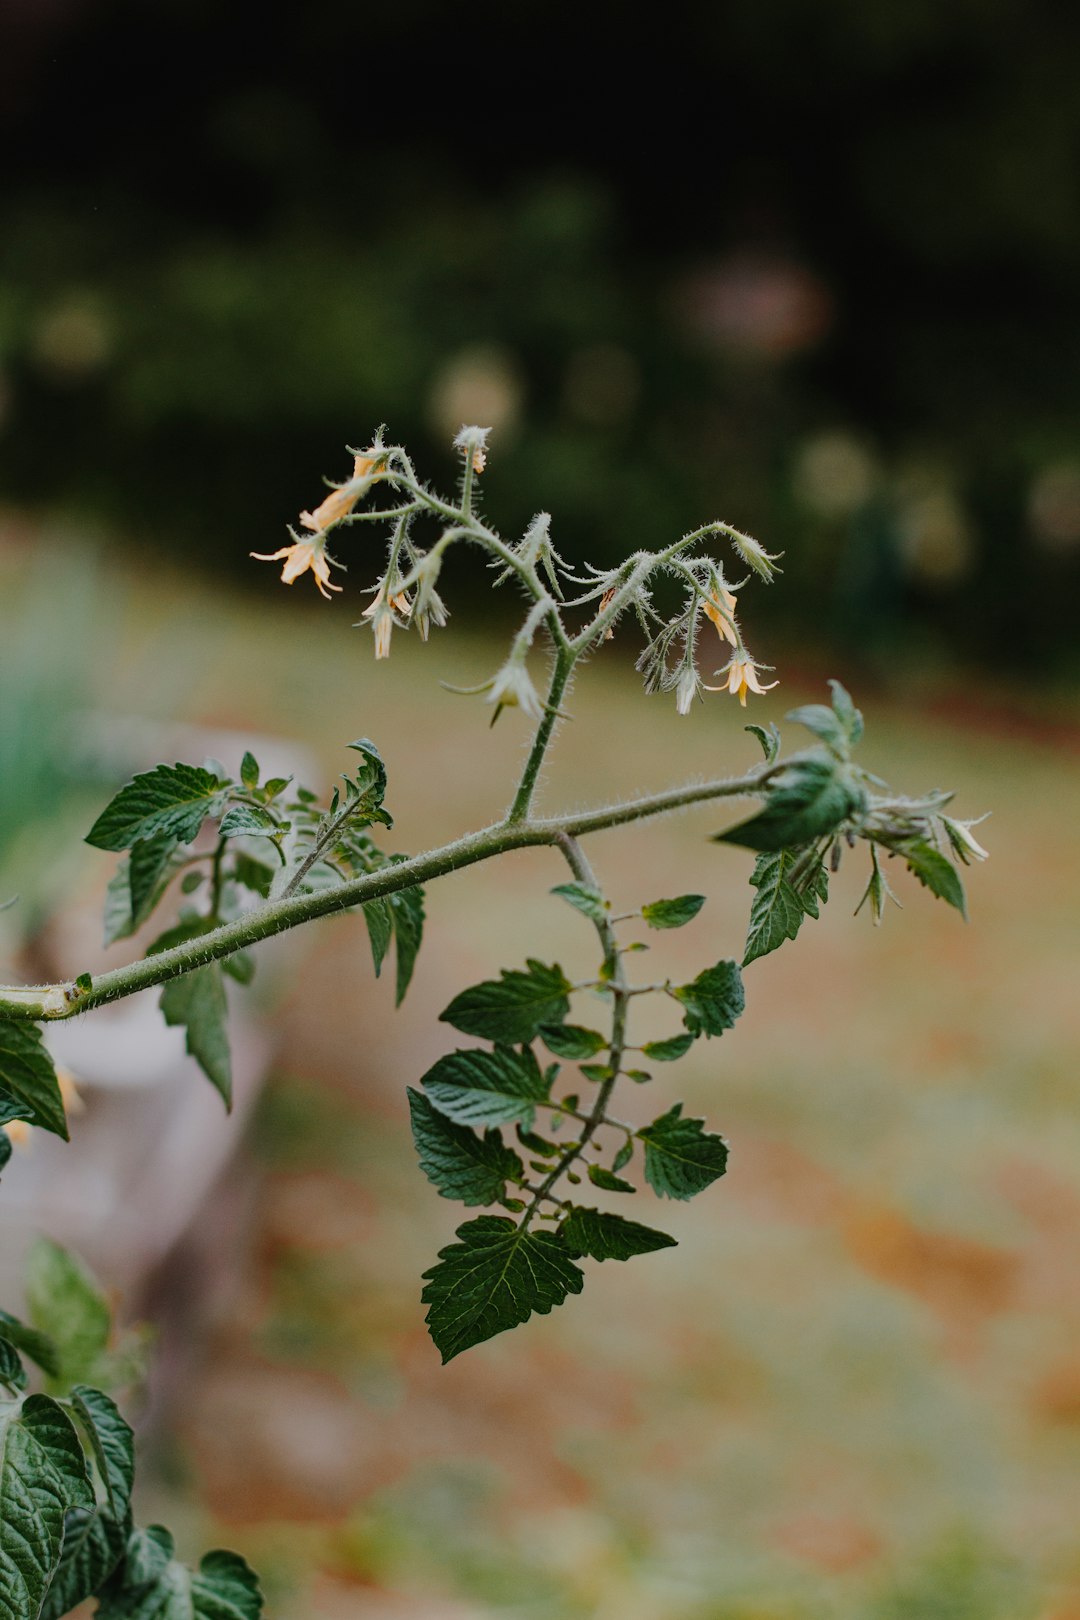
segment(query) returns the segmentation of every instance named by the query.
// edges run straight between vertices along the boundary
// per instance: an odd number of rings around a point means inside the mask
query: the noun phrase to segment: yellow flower
[[[349,514],[360,497],[365,494],[377,475],[385,453],[373,446],[369,451],[355,455],[353,475],[350,481],[339,488],[333,489],[313,512],[301,512],[299,520],[305,528],[320,534]]]
[[[706,687],[709,691],[727,690],[733,695],[737,695],[742,706],[746,706],[746,695],[749,690],[760,696],[777,686],[778,682],[769,683],[763,686],[758,679],[758,667],[749,655],[744,652],[735,654],[722,673],[728,677],[722,686]]]
[[[717,587],[717,594],[708,598],[704,605],[704,612],[716,627],[720,638],[728,642],[734,647],[738,646],[735,629],[736,597],[722,587]]]
[[[62,1102],[66,1113],[81,1113],[84,1106],[71,1072],[57,1065],[56,1074]],[[13,1120],[0,1127],[8,1136],[14,1146],[23,1149],[30,1145],[33,1127],[25,1120]]]
[[[399,613],[402,619],[408,619],[411,612],[411,603],[404,593],[398,592],[387,598],[386,587],[384,580],[370,605],[363,610],[362,617],[371,621],[375,639],[375,659],[383,659],[389,656],[392,632],[395,624],[401,622],[394,616]]]
[[[249,554],[257,560],[275,561],[285,559],[281,575],[282,582],[290,585],[305,572],[311,571],[321,594],[328,600],[332,591],[340,592],[342,588],[331,583],[329,573],[329,559],[325,551],[325,542],[321,537],[308,540],[297,540],[293,545],[283,548],[272,554]]]

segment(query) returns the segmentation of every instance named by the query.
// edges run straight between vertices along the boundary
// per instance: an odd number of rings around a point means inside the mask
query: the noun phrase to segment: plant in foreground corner
[[[451,548],[479,546],[493,571],[493,589],[512,585],[526,606],[504,662],[478,688],[495,718],[516,707],[533,727],[530,748],[508,809],[488,826],[415,856],[387,850],[386,770],[374,741],[348,743],[356,758],[327,800],[286,778],[266,778],[249,752],[234,773],[218,762],[162,764],[127,784],[93,823],[87,841],[120,857],[106,898],[106,942],[129,938],[169,903],[171,919],[140,959],[97,976],[83,972],[60,984],[0,988],[0,1125],[18,1122],[67,1136],[62,1096],[41,1028],[155,985],[166,1022],[183,1027],[188,1048],[228,1106],[231,1082],[227,1021],[228,988],[250,983],[260,940],[334,912],[362,910],[378,975],[393,948],[398,1004],[409,986],[424,927],[424,885],[458,868],[525,846],[550,846],[567,871],[551,892],[579,913],[590,941],[573,973],[536,956],[456,995],[441,1018],[471,1042],[442,1056],[407,1094],[419,1166],[441,1195],[476,1211],[423,1276],[428,1329],[444,1361],[583,1290],[586,1261],[625,1260],[674,1245],[671,1235],[620,1212],[642,1181],[658,1199],[689,1200],[725,1174],[726,1140],[667,1096],[644,1127],[619,1117],[616,1092],[645,1086],[699,1041],[722,1038],[744,1010],[743,968],[793,938],[828,899],[830,877],[847,853],[864,846],[870,867],[863,900],[878,923],[891,894],[885,868],[899,860],[936,896],[964,912],[960,867],[985,855],[970,826],[947,815],[949,794],[898,797],[858,763],[863,720],[845,689],[832,681],[831,700],[789,713],[810,741],[784,755],[776,726],[748,725],[764,756],[742,772],[579,813],[537,815],[535,788],[579,665],[603,651],[618,626],[633,622],[644,643],[637,664],[648,691],[673,692],[679,714],[718,689],[740,698],[770,690],[744,641],[738,601],[751,574],[771,580],[777,560],[750,537],[718,521],[610,570],[571,570],[554,550],[547,513],[536,516],[518,541],[505,541],[478,515],[475,492],[487,458],[484,430],[465,427],[455,442],[463,464],[457,495],[444,499],[420,482],[405,449],[377,439],[275,554],[288,585],[310,574],[323,597],[336,591],[337,551],[361,524],[386,533],[385,560],[360,619],[372,628],[376,658],[389,655],[394,630],[443,628],[449,613],[437,587]],[[66,1398],[26,1393],[22,1354],[53,1373],[39,1329],[0,1317],[0,1500],[13,1525],[0,1571],[16,1564],[14,1537],[36,1548],[20,1579],[0,1577],[0,1620],[57,1615],[94,1594],[102,1616],[251,1617],[261,1604],[251,1572],[230,1554],[211,1553],[195,1573],[174,1562],[166,1532],[133,1530],[128,1516],[130,1435],[106,1395],[80,1383]],[[750,919],[743,958],[706,964],[689,982],[633,982],[627,922],[661,934],[693,920],[705,896],[639,897],[636,910],[616,911],[584,849],[590,833],[732,797],[757,799],[760,808],[714,838],[752,851]],[[661,998],[672,1018],[665,1037],[635,1044],[635,1003],[645,996]],[[0,1130],[0,1164],[11,1148]]]

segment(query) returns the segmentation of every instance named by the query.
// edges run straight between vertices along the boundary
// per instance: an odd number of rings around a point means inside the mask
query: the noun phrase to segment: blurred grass
[[[256,1146],[262,1169],[257,1266],[181,1408],[181,1438],[219,1534],[265,1567],[280,1616],[530,1617],[571,1620],[1075,1620],[1080,1613],[1080,1538],[1074,1513],[1080,1448],[1080,1132],[1075,1061],[1080,1015],[1074,984],[1080,766],[1074,717],[1063,709],[1051,734],[987,707],[981,729],[966,719],[980,692],[932,690],[913,681],[901,698],[868,702],[866,761],[902,789],[956,786],[958,814],[994,811],[982,834],[994,858],[970,877],[971,927],[900,880],[904,908],[876,933],[852,912],[866,876],[846,867],[821,922],[747,974],[749,1009],[737,1029],[621,1104],[643,1119],[683,1095],[732,1141],[730,1176],[692,1204],[640,1212],[678,1237],[677,1251],[590,1270],[583,1297],[441,1370],[423,1329],[417,1276],[462,1217],[418,1176],[405,1123],[404,1090],[449,1043],[437,1014],[458,988],[533,953],[585,972],[593,965],[590,929],[546,891],[566,875],[551,851],[530,851],[461,873],[430,891],[428,938],[406,1008],[394,1014],[390,985],[373,981],[362,926],[353,918],[326,924],[283,1010],[284,1064],[265,1100]],[[154,646],[175,661],[189,719],[297,734],[336,770],[353,735],[372,734],[388,759],[394,848],[411,850],[492,818],[508,800],[526,733],[511,713],[490,733],[484,708],[439,690],[439,676],[465,685],[493,670],[500,650],[457,622],[429,648],[399,636],[388,664],[373,664],[369,637],[347,632],[348,606],[311,604],[296,590],[263,607],[176,575],[138,584],[115,652],[118,691]],[[739,728],[821,693],[778,659],[781,688],[746,715],[720,695],[681,722],[666,699],[642,696],[621,639],[582,678],[543,789],[552,809],[743,766],[757,747]],[[740,951],[749,901],[747,857],[704,841],[735,813],[705,808],[670,821],[598,836],[590,852],[619,909],[698,887],[710,901],[694,925],[653,945],[643,971],[677,974]],[[767,651],[767,602],[746,600],[755,646]],[[642,1011],[641,1036],[672,1031],[672,1016]]]

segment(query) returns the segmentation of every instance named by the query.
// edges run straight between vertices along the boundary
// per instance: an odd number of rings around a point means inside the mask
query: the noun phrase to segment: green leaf
[[[465,1033],[482,1039],[508,1044],[525,1043],[535,1038],[542,1025],[561,1023],[569,1010],[568,992],[571,986],[558,965],[550,966],[529,958],[526,971],[502,970],[500,980],[484,982],[459,993],[439,1017]]]
[[[206,1553],[196,1572],[172,1558],[173,1537],[157,1525],[147,1531],[134,1533],[124,1563],[119,1567],[103,1592],[94,1620],[260,1620],[264,1602],[255,1574],[239,1555],[222,1550]]]
[[[552,888],[550,892],[564,899],[572,906],[591,920],[597,923],[605,923],[609,914],[609,905],[602,893],[594,887],[580,882],[570,882]]]
[[[772,764],[778,756],[781,743],[781,736],[775,724],[770,722],[767,728],[755,723],[744,726],[744,730],[754,735],[762,747],[767,764]]]
[[[256,970],[256,963],[254,955],[246,949],[240,949],[221,959],[219,964],[222,972],[244,987],[252,983]]]
[[[113,1400],[102,1391],[86,1385],[76,1385],[71,1392],[72,1403],[85,1431],[107,1494],[107,1507],[118,1522],[122,1522],[129,1508],[134,1482],[135,1461],[133,1432]]]
[[[705,903],[706,896],[696,894],[686,894],[675,898],[657,901],[642,906],[642,916],[649,927],[659,930],[676,929],[684,926],[696,917]]]
[[[519,1156],[504,1144],[498,1130],[489,1130],[482,1136],[464,1126],[455,1123],[436,1110],[425,1096],[412,1088],[407,1088],[413,1137],[422,1170],[442,1196],[473,1206],[494,1204],[506,1196],[506,1181],[520,1183],[524,1178],[524,1166]]]
[[[65,1386],[93,1376],[94,1368],[108,1347],[111,1330],[111,1313],[108,1300],[87,1268],[72,1253],[43,1237],[32,1245],[27,1261],[26,1286],[28,1309],[32,1325],[51,1340],[60,1363],[55,1378]]]
[[[676,1061],[684,1056],[690,1049],[694,1043],[696,1036],[689,1032],[663,1040],[648,1042],[641,1047],[643,1055],[652,1060],[664,1062]]]
[[[618,1150],[613,1161],[612,1168],[615,1173],[619,1172],[631,1162],[634,1152],[634,1139],[628,1136]]]
[[[62,1409],[49,1397],[34,1394],[19,1405],[10,1406],[0,1418],[0,1620],[37,1620],[47,1588],[60,1559],[66,1508],[82,1505],[92,1509],[93,1497],[77,1436]]]
[[[787,940],[795,938],[808,911],[789,879],[793,868],[804,852],[799,850],[782,849],[775,852],[759,854],[749,883],[757,890],[752,904],[743,966],[774,951]]]
[[[468,1348],[522,1323],[535,1313],[545,1314],[583,1287],[583,1276],[556,1235],[545,1231],[524,1231],[505,1216],[480,1216],[457,1229],[458,1242],[439,1251],[439,1263],[424,1273],[423,1303],[429,1306],[427,1317],[429,1332],[445,1363]]]
[[[789,711],[784,717],[786,721],[804,726],[828,746],[838,758],[845,759],[850,756],[846,730],[832,708],[818,704],[809,704]]]
[[[904,844],[900,852],[914,876],[937,897],[955,907],[967,921],[966,898],[963,882],[955,868],[947,858],[925,841]]]
[[[587,1167],[588,1178],[592,1184],[605,1190],[632,1194],[637,1191],[633,1184],[621,1178],[610,1170],[600,1165],[590,1162]]]
[[[28,1381],[25,1369],[15,1345],[5,1336],[0,1335],[0,1384],[6,1386],[7,1391],[16,1391],[25,1389]]]
[[[594,1209],[574,1206],[559,1228],[560,1239],[574,1255],[586,1255],[599,1261],[611,1259],[624,1261],[636,1255],[652,1252],[676,1245],[676,1240],[664,1233],[621,1217]]]
[[[422,886],[414,886],[391,893],[388,897],[393,915],[396,957],[396,989],[395,1004],[400,1007],[410,984],[422,940],[425,917],[424,892]]]
[[[855,706],[848,692],[840,682],[831,678],[828,683],[832,692],[832,704],[833,710],[845,733],[849,745],[852,749],[861,741],[863,734],[863,716]]]
[[[0,1020],[0,1125],[16,1120],[24,1120],[68,1140],[68,1134],[63,1104],[53,1062],[43,1042],[40,1029],[31,1022]]]
[[[745,995],[738,964],[733,960],[723,960],[714,966],[704,970],[691,982],[673,989],[672,994],[684,1007],[684,1022],[691,1035],[719,1036],[733,1026],[745,1008]]]
[[[379,977],[382,965],[392,939],[394,926],[393,913],[389,900],[385,897],[377,897],[370,901],[363,903],[362,910],[369,937],[373,960],[375,976]]]
[[[645,1143],[645,1173],[648,1183],[658,1195],[685,1201],[703,1190],[725,1173],[729,1151],[722,1136],[704,1131],[704,1121],[694,1118],[683,1118],[681,1102],[638,1133]]]
[[[581,1063],[580,1068],[581,1075],[592,1082],[602,1083],[612,1078],[614,1070],[610,1064],[603,1064]]]
[[[70,1508],[65,1516],[64,1541],[60,1563],[50,1585],[40,1620],[57,1620],[100,1589],[123,1556],[131,1526],[130,1504],[134,1477],[134,1451],[132,1431],[112,1401],[99,1390],[78,1385],[72,1392],[73,1405],[93,1456],[106,1493],[105,1500],[93,1507]]]
[[[104,942],[106,946],[129,936],[142,926],[155,909],[181,865],[182,859],[175,839],[167,837],[161,840],[138,841],[129,855],[122,856],[107,886],[104,910]],[[169,851],[168,858],[160,868],[152,884],[147,886],[147,877],[154,870],[153,851],[162,847]],[[138,905],[133,904],[133,895],[138,895]]]
[[[531,1129],[536,1106],[547,1100],[551,1082],[541,1071],[531,1050],[518,1051],[497,1045],[493,1052],[477,1049],[460,1050],[441,1058],[423,1077],[422,1083],[430,1100],[440,1112],[459,1124],[483,1126],[519,1123]]]
[[[10,1160],[12,1153],[12,1145],[9,1136],[0,1129],[0,1172],[4,1169]]]
[[[610,1040],[599,1032],[580,1026],[565,1024],[545,1024],[540,1026],[538,1032],[545,1045],[557,1056],[572,1061],[588,1059],[609,1046]]]
[[[836,830],[849,817],[866,807],[865,791],[847,768],[822,749],[792,759],[772,776],[766,790],[766,805],[756,816],[715,837],[713,841],[736,844],[759,851],[775,851],[788,846],[813,842]]]
[[[243,785],[250,790],[257,787],[260,773],[258,764],[251,751],[245,751],[240,765],[240,779]]]
[[[56,1377],[60,1370],[58,1349],[48,1335],[24,1324],[18,1318],[0,1309],[0,1334],[50,1376]]]
[[[186,1031],[186,1051],[193,1056],[222,1097],[227,1109],[231,1109],[232,1091],[231,1061],[227,1030],[227,1005],[221,963],[211,962],[167,983],[162,991],[160,1006],[165,1022],[171,1026],[183,1026]]]
[[[148,839],[137,839],[132,846],[128,860],[128,876],[132,919],[138,918],[140,922],[148,916],[173,875],[173,857],[177,848],[177,840],[167,832]]]
[[[208,770],[181,764],[172,766],[160,765],[150,772],[135,776],[101,813],[85,840],[95,847],[113,852],[128,849],[137,841],[168,835],[180,843],[191,843],[197,835],[205,816],[217,808],[224,783]]]
[[[235,855],[232,867],[231,875],[234,881],[264,898],[268,897],[274,876],[274,869],[267,864],[245,853]]]
[[[219,825],[219,835],[226,838],[239,836],[275,838],[283,829],[277,819],[264,809],[243,803],[235,803],[228,808]]]

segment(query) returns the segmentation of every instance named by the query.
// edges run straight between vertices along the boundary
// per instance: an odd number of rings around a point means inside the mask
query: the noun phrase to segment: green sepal
[[[410,1087],[407,1091],[413,1138],[422,1171],[442,1196],[472,1206],[491,1205],[506,1197],[506,1181],[519,1184],[525,1177],[521,1158],[504,1143],[498,1130],[487,1130],[482,1136],[465,1126],[455,1123],[437,1110],[425,1096]]]
[[[186,1049],[221,1095],[227,1110],[232,1110],[232,1071],[227,1025],[227,1002],[221,963],[214,961],[167,982],[163,989],[159,1003],[166,1025],[184,1027]]]
[[[228,784],[208,770],[179,763],[173,766],[159,765],[149,772],[135,776],[97,818],[85,841],[94,847],[117,852],[129,848],[137,841],[168,834],[179,843],[189,844],[195,839],[206,815],[217,812],[222,791]]]
[[[733,1026],[745,1008],[745,996],[739,965],[733,960],[722,960],[714,966],[704,970],[690,983],[673,988],[671,993],[683,1006],[685,1027],[692,1035],[719,1036]]]
[[[38,1126],[68,1140],[68,1133],[62,1098],[53,1063],[37,1025],[28,1022],[0,1020],[0,1126],[19,1119]]]
[[[566,1024],[544,1024],[539,1027],[538,1033],[545,1045],[557,1056],[570,1061],[585,1060],[610,1046],[610,1039],[599,1032],[581,1026]]]
[[[698,894],[687,894],[649,903],[642,907],[642,917],[648,926],[658,931],[684,927],[697,916],[705,903],[706,896]]]
[[[692,1047],[696,1038],[695,1034],[688,1032],[662,1040],[647,1042],[641,1048],[643,1055],[654,1061],[669,1062],[682,1058]]]
[[[632,1257],[677,1245],[676,1240],[667,1234],[616,1215],[590,1208],[574,1206],[559,1227],[560,1239],[575,1256],[587,1256],[599,1261],[611,1259],[625,1261]]]
[[[792,759],[771,776],[766,788],[759,790],[766,794],[765,807],[752,818],[714,837],[714,841],[734,844],[760,851],[775,851],[786,847],[813,842],[835,831],[848,819],[866,807],[866,793],[851,771],[826,750],[813,750]]]
[[[501,969],[499,980],[483,982],[459,993],[440,1015],[441,1019],[463,1032],[485,1040],[506,1044],[526,1043],[534,1039],[543,1025],[560,1024],[569,1012],[568,992],[572,987],[559,966],[527,959],[527,971]]]
[[[587,1166],[588,1178],[593,1185],[608,1191],[633,1194],[637,1191],[633,1184],[621,1178],[612,1171],[600,1165],[590,1162]]]
[[[704,1131],[704,1120],[683,1117],[680,1103],[638,1133],[645,1143],[645,1177],[657,1195],[684,1201],[698,1194],[725,1173],[728,1156],[727,1146],[722,1136]]]
[[[518,1051],[506,1046],[496,1046],[492,1052],[481,1049],[465,1049],[443,1056],[423,1077],[422,1083],[430,1100],[439,1111],[459,1124],[481,1126],[520,1123],[528,1129],[532,1127],[536,1107],[550,1098],[550,1080],[540,1069],[530,1048]]]
[[[444,1364],[468,1348],[523,1323],[534,1313],[545,1314],[582,1289],[583,1276],[557,1235],[544,1231],[523,1230],[507,1217],[482,1215],[457,1229],[458,1242],[440,1251],[438,1263],[425,1272],[422,1302],[428,1306],[427,1326]]]
[[[564,899],[569,904],[595,923],[605,923],[610,910],[609,904],[601,892],[593,886],[578,882],[570,882],[552,887],[550,893]]]
[[[900,852],[910,872],[933,894],[955,908],[967,921],[966,897],[963,883],[957,870],[947,858],[927,842],[921,840],[903,845]]]

